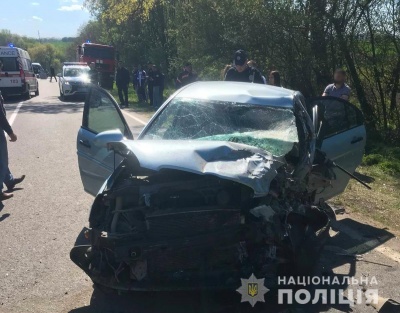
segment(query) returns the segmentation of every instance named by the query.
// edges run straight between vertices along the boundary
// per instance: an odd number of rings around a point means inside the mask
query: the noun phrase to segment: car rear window
[[[19,66],[18,61],[16,57],[0,57],[0,61],[3,65],[1,72],[2,71],[4,72],[19,71]]]

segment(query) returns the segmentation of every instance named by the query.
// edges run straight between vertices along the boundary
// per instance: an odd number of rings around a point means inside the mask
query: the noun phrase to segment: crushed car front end
[[[276,284],[276,276],[292,268],[295,262],[298,271],[306,271],[312,264],[329,230],[329,220],[326,214],[313,205],[307,192],[299,190],[299,184],[287,167],[284,158],[275,157],[258,148],[236,143],[222,142],[166,142],[139,141],[116,143],[113,148],[125,158],[95,199],[90,216],[90,228],[87,233],[92,245],[73,247],[70,258],[87,273],[95,283],[118,290],[178,290],[203,289],[231,289],[237,287],[240,278],[247,277],[253,273],[258,277],[264,277],[268,286]]]
[[[236,289],[240,284],[240,279],[252,275],[264,279],[267,287],[275,286],[279,275],[298,273],[305,275],[313,270],[321,248],[329,232],[329,218],[322,206],[315,205],[317,191],[330,183],[330,171],[322,165],[314,172],[315,136],[313,125],[300,94],[279,88],[234,84],[201,83],[185,89],[169,99],[144,129],[137,141],[124,141],[110,144],[111,149],[124,158],[97,196],[91,210],[87,235],[91,241],[90,245],[73,247],[70,258],[88,274],[95,283],[118,290],[147,290]],[[241,87],[241,93],[233,92],[231,87]]]

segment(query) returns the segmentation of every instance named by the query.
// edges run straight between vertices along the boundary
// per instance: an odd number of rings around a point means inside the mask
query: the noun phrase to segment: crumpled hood
[[[135,155],[141,167],[147,169],[157,171],[164,169],[172,169],[185,171],[198,174],[206,174],[216,176],[243,184],[248,186],[254,190],[255,196],[262,196],[268,193],[271,181],[277,174],[276,170],[283,164],[284,160],[274,157],[269,153],[255,147],[237,143],[221,141],[202,141],[146,140],[127,140],[123,141],[110,143],[110,146],[117,152],[124,154],[131,152]]]

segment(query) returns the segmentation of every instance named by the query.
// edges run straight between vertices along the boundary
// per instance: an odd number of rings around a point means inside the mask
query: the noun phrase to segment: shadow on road
[[[4,96],[4,103],[7,104],[14,104],[18,103],[22,101],[24,101],[24,99],[20,96]]]
[[[67,97],[63,100],[61,97],[61,96],[56,97],[56,96],[50,98],[54,98],[57,99],[61,102],[84,102],[86,96],[84,95],[76,95]]]
[[[21,110],[22,112],[26,113],[49,114],[69,113],[70,114],[76,113],[81,111],[83,107],[82,103],[58,103],[54,104],[54,102],[52,103],[42,103],[38,104],[32,103],[28,103],[24,104]]]
[[[366,183],[371,183],[375,181],[375,178],[372,177],[358,172],[354,172],[354,176],[355,176],[361,180]]]
[[[284,312],[309,313],[326,311],[333,309],[337,312],[353,312],[349,304],[340,304],[341,294],[346,288],[355,291],[361,286],[348,285],[348,277],[355,277],[357,262],[367,262],[372,263],[376,266],[389,266],[368,261],[368,254],[364,259],[360,259],[356,256],[370,251],[394,237],[390,232],[348,218],[334,223],[338,232],[330,237],[321,255],[318,266],[314,275],[320,278],[321,283],[324,279],[338,279],[339,283],[327,285],[323,284],[277,285],[282,289],[291,289],[294,295],[298,289],[308,289],[313,300],[317,290],[324,289],[332,300],[328,300],[327,304],[320,297],[318,302],[314,304],[296,304],[293,296],[293,305],[278,305],[278,290],[270,290],[265,296],[265,303],[258,302],[253,309],[249,303],[241,303],[241,295],[235,291],[225,292],[136,292],[116,294],[102,287],[94,287],[89,306],[74,309],[69,313],[125,313],[136,312],[157,313],[172,312],[176,313],[199,312],[213,312],[220,313],[227,312],[231,313],[238,312]],[[334,270],[342,266],[349,270],[336,275]],[[343,230],[350,229],[358,234],[348,233]],[[366,304],[357,304],[364,307]]]
[[[10,214],[8,213],[4,214],[0,217],[0,222],[4,221],[4,220],[10,216]]]
[[[0,216],[0,222],[4,220],[10,216],[10,215],[9,213],[5,213],[7,214],[2,214],[4,215]],[[4,208],[5,206],[4,205],[1,201],[0,203],[0,213]]]

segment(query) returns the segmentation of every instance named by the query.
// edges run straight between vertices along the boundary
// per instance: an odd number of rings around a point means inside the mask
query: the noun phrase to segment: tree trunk
[[[332,22],[334,26],[337,36],[338,42],[346,61],[350,75],[351,75],[358,99],[360,103],[361,108],[364,114],[367,131],[372,135],[376,135],[376,120],[373,109],[368,101],[360,78],[356,69],[355,63],[353,59],[346,39],[345,39],[343,30],[338,20],[332,18]]]

